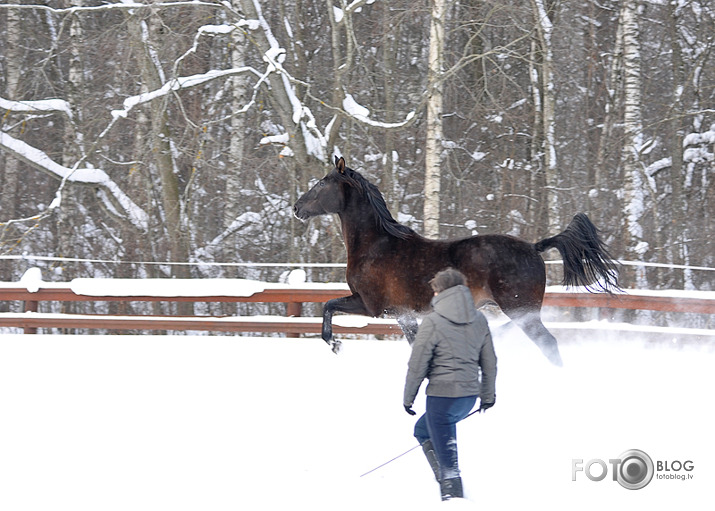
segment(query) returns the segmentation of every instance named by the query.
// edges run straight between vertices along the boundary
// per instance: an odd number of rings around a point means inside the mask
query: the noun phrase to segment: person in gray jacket
[[[412,347],[405,386],[403,404],[408,414],[415,415],[412,407],[422,382],[426,377],[429,381],[427,388],[426,413],[415,423],[414,434],[421,445],[440,485],[442,500],[463,496],[462,483],[458,466],[456,435],[456,424],[468,415],[479,397],[480,403],[479,413],[495,405],[496,358],[487,321],[483,314],[476,310],[470,290],[466,286],[466,280],[463,274],[453,268],[437,273],[430,283],[435,295],[432,301],[433,311],[423,319]]]

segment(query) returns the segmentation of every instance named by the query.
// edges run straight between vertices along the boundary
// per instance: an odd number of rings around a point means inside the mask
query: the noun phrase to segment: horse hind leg
[[[563,366],[563,362],[559,350],[557,341],[553,335],[547,330],[542,321],[538,312],[531,312],[523,314],[515,315],[507,313],[511,317],[513,322],[517,324],[526,335],[532,340],[551,363],[559,367]]]
[[[526,260],[519,278],[499,279],[491,287],[495,302],[499,305],[503,312],[532,340],[551,363],[559,367],[563,365],[556,339],[545,327],[541,319],[541,307],[543,302],[545,279],[544,264],[540,257],[536,256],[530,260]]]

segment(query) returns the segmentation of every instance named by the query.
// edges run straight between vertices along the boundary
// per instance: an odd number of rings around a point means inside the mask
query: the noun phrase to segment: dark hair
[[[388,209],[384,199],[377,186],[370,182],[358,172],[346,167],[344,172],[337,172],[338,178],[345,182],[362,194],[374,211],[378,225],[389,234],[400,239],[409,239],[413,233],[412,229],[397,222],[392,216]]]
[[[435,292],[440,293],[445,290],[458,285],[466,285],[466,279],[464,275],[456,269],[448,268],[448,269],[438,272],[429,282],[432,288]]]

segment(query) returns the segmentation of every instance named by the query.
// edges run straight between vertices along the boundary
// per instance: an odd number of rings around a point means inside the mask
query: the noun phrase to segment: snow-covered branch
[[[61,99],[53,99],[22,101],[18,101],[8,100],[0,97],[0,110],[10,111],[20,113],[29,113],[33,114],[53,112],[57,112],[65,114],[72,120],[72,113],[69,103]]]
[[[55,14],[73,14],[81,12],[87,12],[113,10],[130,10],[149,7],[156,9],[160,8],[185,6],[200,7],[224,8],[223,2],[204,2],[197,0],[186,1],[146,3],[126,1],[123,0],[117,3],[112,3],[96,6],[75,6],[63,8],[55,8],[50,6],[37,4],[0,4],[0,8],[11,9],[41,10]]]
[[[343,109],[346,114],[352,118],[358,121],[371,126],[381,128],[398,128],[403,127],[409,123],[414,117],[416,111],[412,111],[407,114],[404,121],[393,123],[386,123],[374,120],[369,117],[370,112],[369,109],[357,103],[351,94],[346,94],[343,100]]]
[[[333,8],[333,15],[336,23],[338,24],[342,23],[345,18],[345,14],[350,14],[354,12],[359,12],[359,9],[364,5],[368,5],[372,4],[376,0],[354,0],[343,9],[335,6]]]
[[[261,79],[261,75],[256,70],[250,67],[243,67],[224,70],[211,70],[206,73],[171,79],[166,82],[160,89],[137,95],[126,98],[123,103],[123,109],[119,110],[113,110],[111,113],[113,117],[126,117],[129,111],[138,105],[149,102],[172,92],[196,86],[221,77],[230,76],[247,72],[251,72],[255,74]]]
[[[257,20],[250,20],[242,19],[234,24],[210,25],[204,25],[199,27],[194,37],[194,41],[192,47],[188,49],[185,53],[176,60],[174,64],[175,73],[179,65],[188,55],[195,53],[197,49],[202,36],[208,36],[212,37],[220,35],[227,35],[234,31],[236,28],[245,27],[249,30],[254,30],[258,28],[258,24]]]
[[[130,199],[108,175],[103,170],[90,168],[73,169],[62,166],[50,158],[46,153],[15,138],[4,132],[0,132],[0,148],[10,153],[15,157],[44,172],[58,179],[65,181],[76,183],[99,186],[105,189],[111,196],[123,209],[130,222],[136,227],[142,230],[146,230],[148,225],[148,218],[146,213]],[[57,200],[50,207],[57,207],[62,196],[58,194]]]

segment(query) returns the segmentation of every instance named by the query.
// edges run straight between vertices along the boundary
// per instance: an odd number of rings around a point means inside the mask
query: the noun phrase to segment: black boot
[[[463,490],[461,477],[454,477],[456,478],[445,479],[440,482],[441,496],[443,501],[448,500],[452,498],[463,498]]]
[[[440,480],[440,470],[439,463],[437,459],[435,451],[431,440],[427,440],[421,444],[424,453],[435,475],[435,479],[439,482]]]

